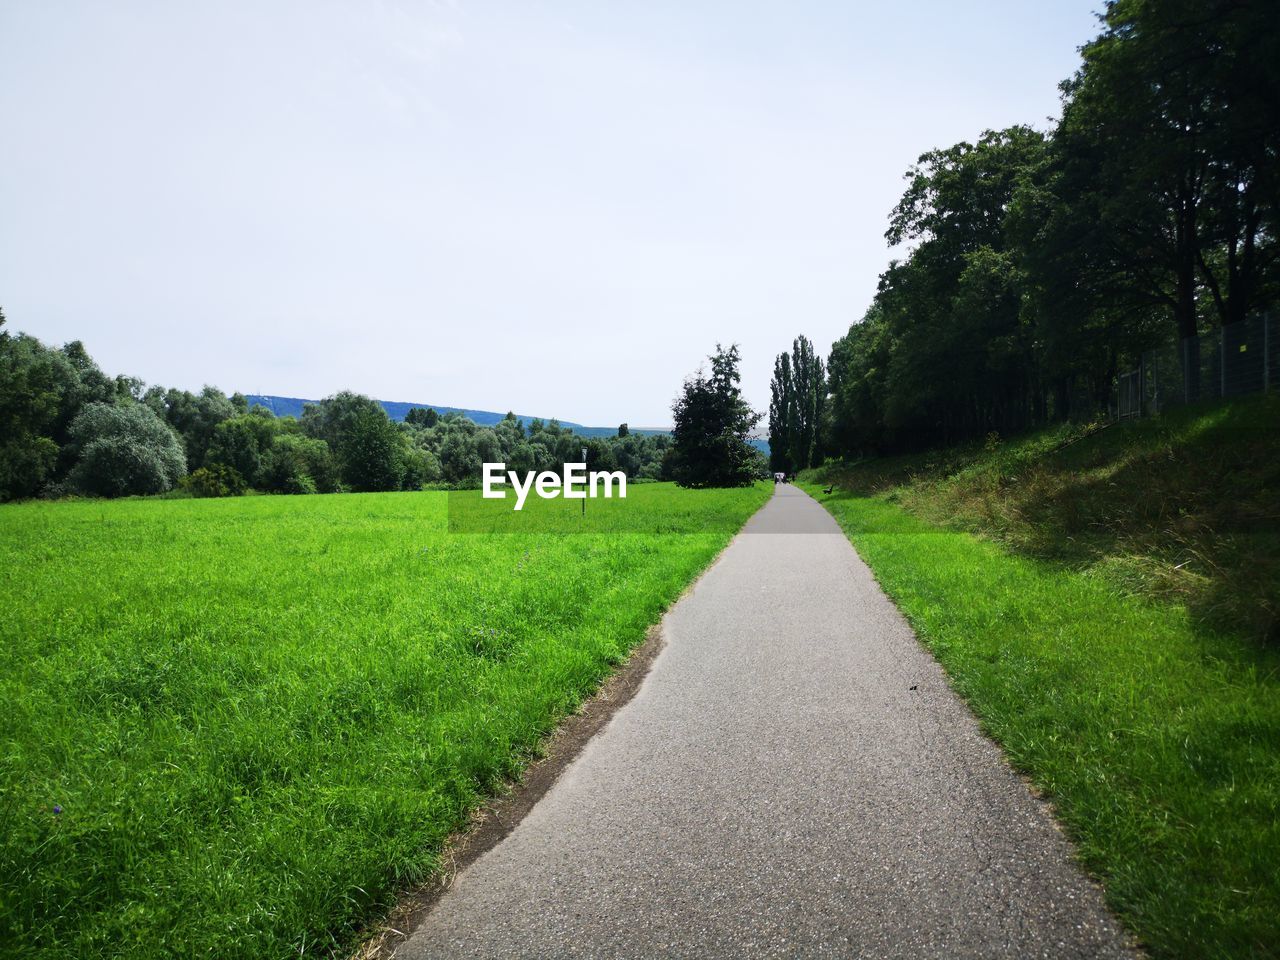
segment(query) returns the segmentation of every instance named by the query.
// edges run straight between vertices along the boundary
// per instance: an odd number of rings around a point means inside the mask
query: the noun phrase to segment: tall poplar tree
[[[820,464],[822,457],[821,426],[827,393],[825,369],[822,359],[815,354],[812,343],[803,335],[794,340],[792,351],[782,353],[776,358],[771,390],[769,439],[771,467],[774,471],[791,472]]]

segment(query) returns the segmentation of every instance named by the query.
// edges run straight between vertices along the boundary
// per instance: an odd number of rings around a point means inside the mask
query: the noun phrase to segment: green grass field
[[[449,516],[475,494],[418,493],[199,500],[33,503],[0,508],[0,954],[77,957],[273,957],[343,952],[390,903],[397,888],[431,875],[441,843],[482,799],[519,771],[557,721],[589,695],[770,493],[767,485],[735,491],[684,491],[665,484],[635,485],[625,502],[588,504],[589,532],[565,533],[565,501],[551,501],[531,515],[502,534],[449,533]]]
[[[1157,957],[1270,957],[1280,952],[1280,653],[1267,638],[1277,596],[1256,594],[1275,577],[1276,437],[1265,432],[1277,409],[1272,400],[1179,414],[1164,421],[1120,425],[1073,443],[1051,431],[1003,444],[826,470],[843,485],[827,497],[815,481],[804,484],[831,512],[1005,754],[1051,799],[1090,870],[1104,882],[1109,903]],[[1194,579],[1182,579],[1176,564],[1194,565]],[[1252,561],[1256,568],[1228,576]]]

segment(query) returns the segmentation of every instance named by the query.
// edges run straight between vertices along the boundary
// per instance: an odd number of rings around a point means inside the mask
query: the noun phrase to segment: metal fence
[[[1267,313],[1257,317],[1150,350],[1142,354],[1138,368],[1117,376],[1113,413],[1120,419],[1154,414],[1178,404],[1217,399],[1280,389],[1280,322]]]

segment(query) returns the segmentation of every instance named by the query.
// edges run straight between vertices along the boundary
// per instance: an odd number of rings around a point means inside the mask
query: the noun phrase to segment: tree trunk
[[[1174,319],[1182,346],[1181,352],[1185,398],[1189,403],[1200,397],[1200,354],[1197,336],[1197,319],[1195,302],[1197,242],[1195,226],[1195,204],[1193,199],[1185,198],[1180,202],[1178,211],[1176,255],[1177,259]]]

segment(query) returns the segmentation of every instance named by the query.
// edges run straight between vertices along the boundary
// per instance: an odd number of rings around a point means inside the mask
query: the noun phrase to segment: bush
[[[439,461],[432,452],[411,446],[406,451],[404,458],[405,472],[402,481],[403,488],[407,490],[422,490],[426,484],[437,482],[442,474]]]
[[[22,431],[16,436],[0,445],[0,502],[34,495],[53,473],[58,454],[58,447],[51,439]]]
[[[251,412],[222,421],[213,429],[205,460],[205,466],[220,464],[233,468],[247,481],[256,483],[266,455],[273,445],[276,428],[274,419],[257,412]]]
[[[182,480],[182,486],[194,496],[211,498],[237,496],[241,495],[247,490],[247,483],[241,474],[233,468],[223,464],[214,464],[198,469]]]
[[[281,434],[263,458],[257,485],[264,491],[287,494],[309,494],[319,492],[336,492],[341,489],[336,466],[326,441],[293,434]]]
[[[159,493],[172,489],[186,471],[186,460],[180,440],[148,407],[136,403],[114,404],[95,402],[87,405],[71,424],[68,447],[75,456],[75,465],[69,478],[74,489],[86,494],[110,497]]]

